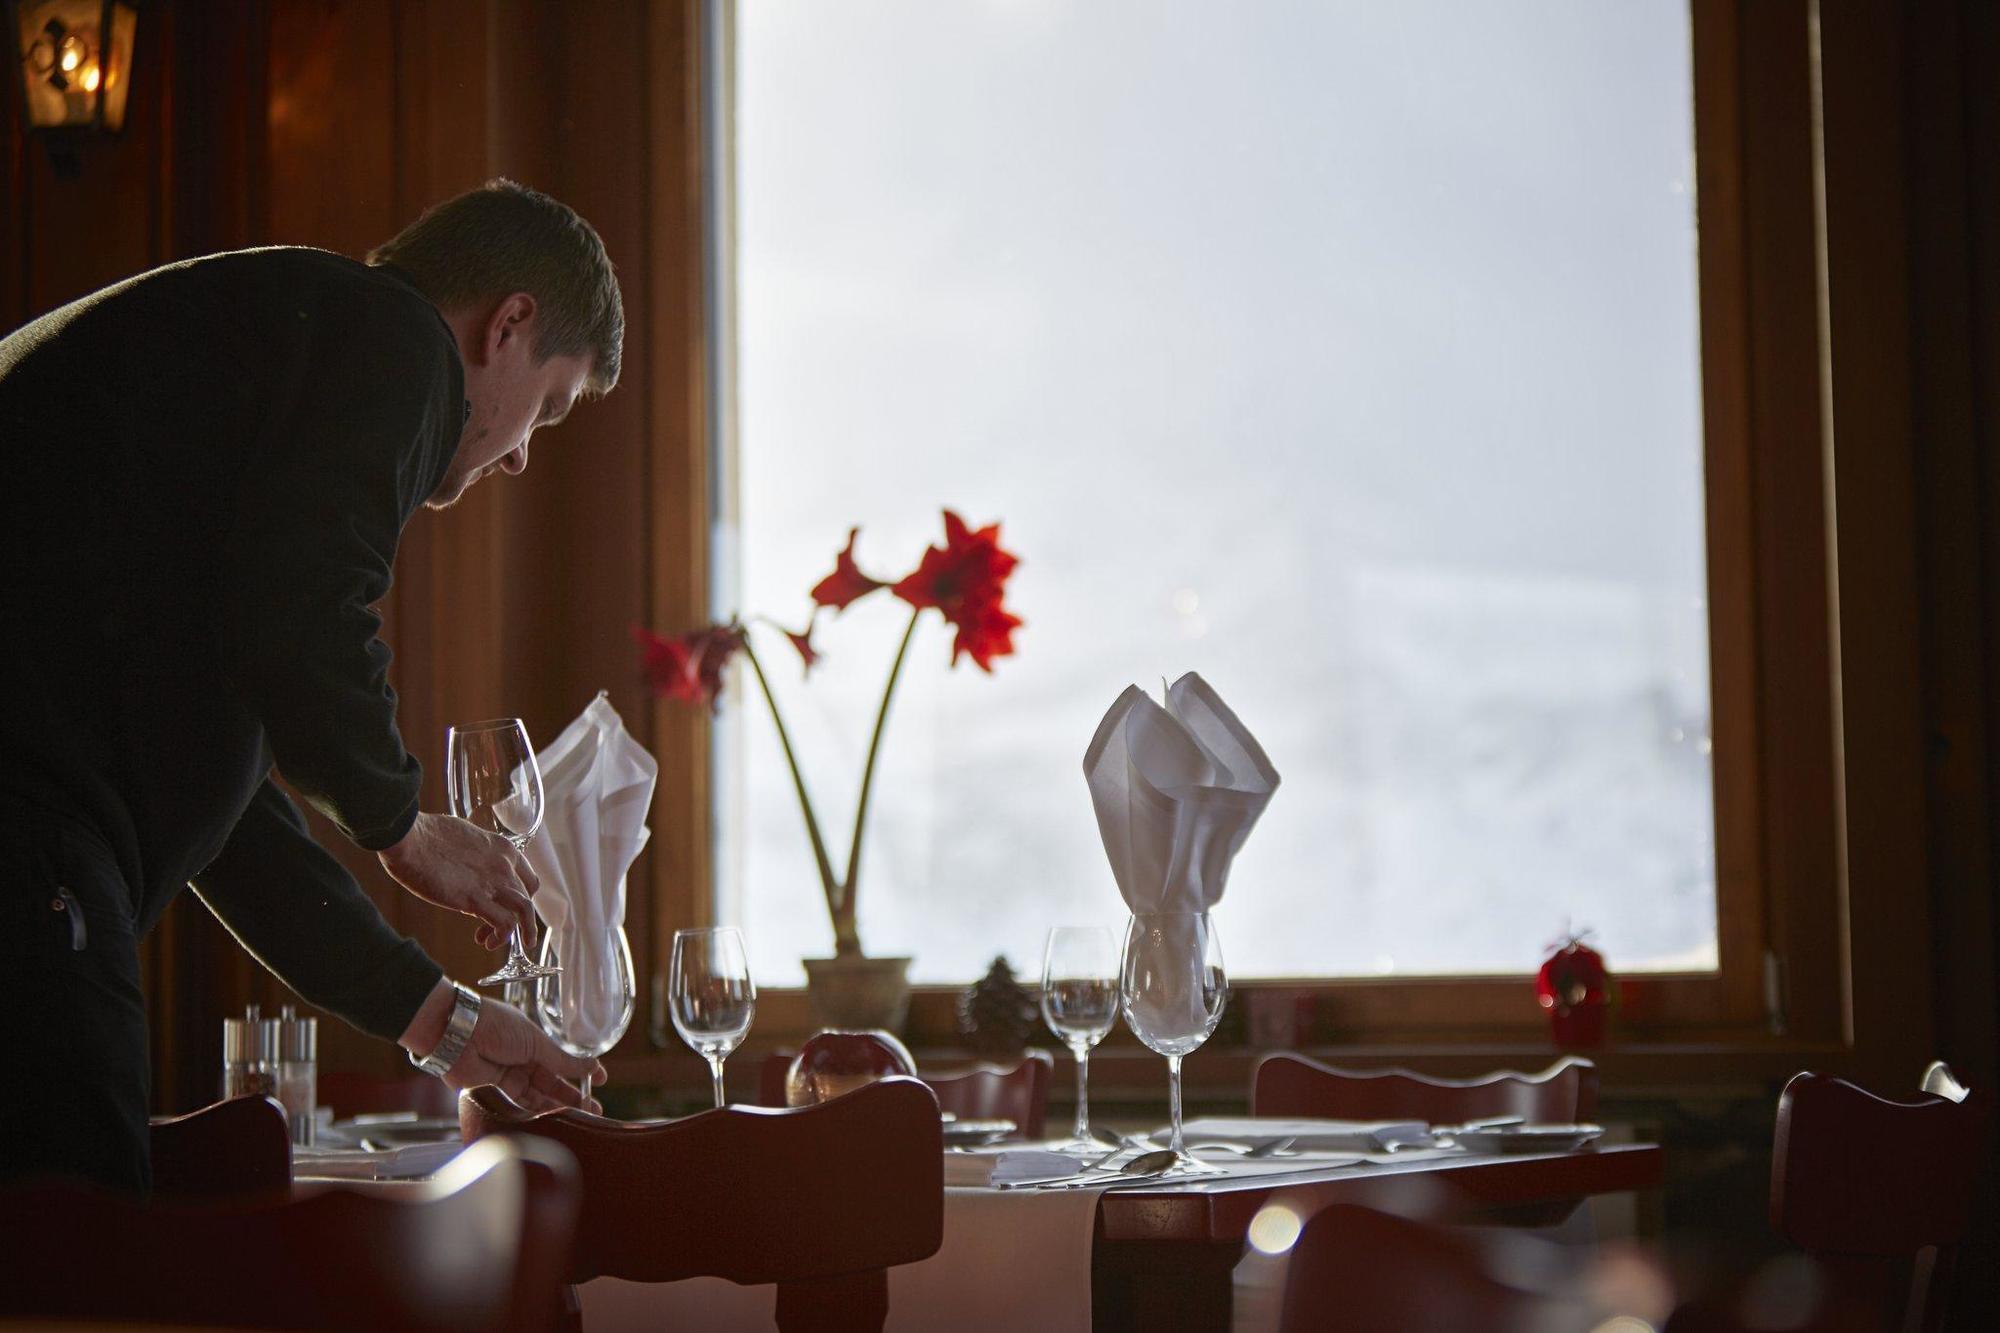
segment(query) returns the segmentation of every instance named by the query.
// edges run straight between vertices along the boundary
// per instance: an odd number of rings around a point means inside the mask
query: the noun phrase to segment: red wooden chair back
[[[1289,1253],[1279,1327],[1282,1333],[1326,1333],[1330,1330],[1531,1330],[1550,1327],[1552,1310],[1541,1295],[1506,1284],[1493,1275],[1483,1243],[1462,1229],[1446,1229],[1353,1205],[1334,1205],[1316,1212],[1305,1224]]]
[[[446,1332],[548,1329],[559,1308],[561,1268],[577,1208],[575,1165],[555,1149],[498,1144],[475,1146],[411,1196],[389,1197],[336,1188],[286,1200],[222,1204],[146,1204],[69,1183],[38,1184],[0,1195],[0,1317],[297,1329],[388,1328]]]
[[[1016,1065],[979,1064],[968,1069],[919,1075],[934,1090],[940,1109],[966,1119],[1004,1118],[1013,1121],[1026,1139],[1041,1138],[1045,1129],[1048,1093],[1053,1071],[1053,1058],[1047,1051],[1029,1050]],[[794,1053],[781,1051],[768,1054],[759,1066],[759,1104],[768,1107],[785,1107],[785,1078]]]
[[[456,1093],[440,1079],[422,1073],[388,1076],[344,1070],[322,1072],[318,1077],[317,1098],[319,1105],[331,1107],[337,1117],[344,1118],[365,1114],[410,1111],[424,1117],[448,1118],[456,1115]]]
[[[1839,1302],[1882,1319],[1884,1327],[1939,1328],[1958,1244],[1964,1236],[1991,1142],[1991,1096],[1967,1093],[1945,1067],[1936,1064],[1926,1075],[1926,1086],[1940,1088],[1908,1102],[1884,1100],[1845,1080],[1809,1072],[1793,1076],[1780,1097],[1774,1143],[1770,1208],[1773,1227],[1820,1262]]]
[[[1049,1086],[1053,1069],[1053,1057],[1046,1051],[1030,1050],[1012,1067],[984,1063],[965,1071],[954,1071],[923,1076],[936,1095],[941,1110],[948,1111],[962,1119],[1005,1119],[1015,1122],[1024,1138],[1037,1139],[1043,1137]]]
[[[779,1328],[880,1328],[887,1312],[886,1269],[935,1254],[942,1238],[942,1142],[937,1102],[928,1088],[914,1080],[892,1076],[818,1106],[785,1110],[732,1106],[669,1122],[626,1124],[572,1110],[529,1115],[493,1086],[470,1090],[460,1098],[461,1127],[468,1141],[493,1133],[546,1135],[575,1154],[584,1186],[572,1282],[603,1275],[656,1283],[709,1274],[743,1284],[776,1283]]]
[[[1261,1059],[1253,1073],[1251,1101],[1252,1115],[1360,1120],[1421,1119],[1438,1125],[1516,1114],[1530,1122],[1579,1123],[1596,1114],[1598,1070],[1589,1059],[1569,1055],[1537,1074],[1500,1071],[1472,1079],[1441,1079],[1403,1069],[1361,1070],[1337,1068],[1293,1053],[1276,1053]]]
[[[164,1200],[225,1199],[283,1195],[290,1187],[291,1146],[285,1113],[278,1102],[263,1095],[230,1098],[177,1117],[153,1119],[149,1124],[154,1198]]]

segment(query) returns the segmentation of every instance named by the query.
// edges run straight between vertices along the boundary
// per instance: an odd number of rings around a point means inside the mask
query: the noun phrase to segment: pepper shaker
[[[246,1006],[243,1018],[224,1019],[224,1063],[221,1092],[224,1099],[248,1095],[276,1095],[279,1058],[279,1033],[277,1020],[263,1020],[258,1005]]]
[[[313,1017],[299,1018],[292,1005],[282,1006],[279,1022],[277,1095],[285,1110],[293,1144],[297,1146],[312,1146],[315,1140],[316,1124],[316,1062],[317,1022]]]

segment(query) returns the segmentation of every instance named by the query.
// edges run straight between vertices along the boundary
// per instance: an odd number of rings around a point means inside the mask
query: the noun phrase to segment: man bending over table
[[[148,1033],[136,945],[185,883],[256,957],[307,1000],[405,1048],[454,1087],[496,1082],[531,1108],[580,1102],[563,1080],[602,1069],[565,1054],[516,1009],[455,986],[415,943],[392,930],[353,878],[312,838],[273,770],[416,897],[479,919],[475,935],[490,949],[530,918],[535,872],[506,840],[453,817],[418,810],[420,769],[400,738],[374,604],[386,593],[401,529],[419,505],[442,510],[492,471],[523,472],[532,434],[617,382],[623,329],[620,294],[599,236],[566,205],[504,180],[435,207],[362,263],[316,249],[274,248],[222,254],[156,269],[56,310],[0,340],[0,625],[0,972],[8,999],[9,1072],[0,1088],[0,1181],[53,1172],[137,1192],[148,1188]]]

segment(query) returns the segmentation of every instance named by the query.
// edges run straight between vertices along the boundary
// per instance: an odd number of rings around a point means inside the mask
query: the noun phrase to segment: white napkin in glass
[[[1164,708],[1135,686],[1128,687],[1108,710],[1088,748],[1083,764],[1103,843],[1121,893],[1132,913],[1207,912],[1222,896],[1232,862],[1281,780],[1254,737],[1199,675],[1189,672],[1168,688]]]
[[[606,950],[611,932],[622,927],[626,905],[626,875],[650,835],[646,820],[657,778],[658,763],[629,733],[605,694],[600,693],[574,722],[541,752],[545,812],[542,826],[523,850],[541,881],[533,900],[538,915],[554,935],[556,962],[564,969],[560,994],[571,1036],[610,1035],[624,1011],[625,998]]]

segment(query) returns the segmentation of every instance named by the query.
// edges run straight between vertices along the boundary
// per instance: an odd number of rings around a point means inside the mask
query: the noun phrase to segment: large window
[[[1007,3],[839,2],[739,6],[730,61],[735,401],[724,607],[795,619],[852,524],[871,573],[906,572],[951,505],[1023,556],[1011,591],[1027,626],[990,678],[950,656],[941,626],[920,631],[885,743],[861,882],[861,936],[871,954],[912,953],[917,980],[963,982],[999,952],[1031,970],[1047,924],[1121,917],[1079,767],[1096,720],[1123,686],[1200,670],[1262,739],[1285,781],[1236,867],[1219,928],[1238,977],[1522,973],[1565,923],[1589,924],[1619,971],[1713,969],[1718,954],[1688,14],[1679,3]],[[832,943],[789,778],[767,718],[739,689],[721,731],[719,909],[746,925],[760,979],[786,985]],[[902,622],[893,606],[863,604],[821,628],[826,660],[810,681],[769,655],[821,813],[842,857],[874,707]]]

